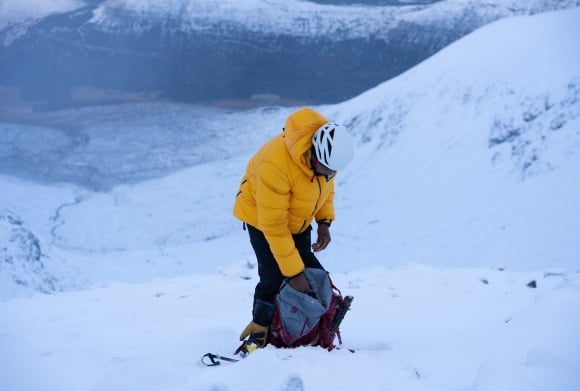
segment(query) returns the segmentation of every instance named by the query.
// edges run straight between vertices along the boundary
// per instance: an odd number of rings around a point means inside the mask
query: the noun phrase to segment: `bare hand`
[[[312,248],[314,252],[318,252],[325,249],[328,245],[330,243],[331,239],[329,228],[327,224],[318,224],[318,228],[317,231],[318,237],[316,243],[312,244]]]
[[[289,279],[288,282],[292,288],[296,290],[308,294],[312,292],[312,289],[307,279],[304,274],[305,273],[301,273],[296,276]]]

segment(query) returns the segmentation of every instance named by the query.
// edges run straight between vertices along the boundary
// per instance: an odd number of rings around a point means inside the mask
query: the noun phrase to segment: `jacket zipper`
[[[317,176],[316,175],[316,179],[318,186],[319,191],[319,195],[315,204],[313,211],[311,215],[314,217],[316,209],[317,209],[318,203],[319,202],[322,191],[319,177]],[[299,232],[302,232],[305,226],[307,221],[305,220],[304,220]]]

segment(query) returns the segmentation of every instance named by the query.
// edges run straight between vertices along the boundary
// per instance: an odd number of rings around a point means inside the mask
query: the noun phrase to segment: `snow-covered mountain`
[[[187,100],[247,99],[251,97],[281,97],[286,101],[335,102],[352,97],[404,71],[469,32],[500,18],[579,6],[579,0],[487,1],[446,0],[433,3],[392,6],[335,6],[295,0],[216,1],[64,0],[48,4],[34,0],[5,0],[0,6],[0,73],[3,86],[17,86],[23,99],[51,107],[76,104],[88,100],[108,100],[115,96],[111,89],[125,93],[135,92]]]
[[[339,177],[337,199],[340,219],[334,224],[339,240],[328,252],[338,270],[350,269],[364,247],[364,265],[418,262],[441,265],[491,265],[519,269],[578,268],[580,220],[578,216],[579,183],[580,58],[575,43],[579,10],[565,12],[503,20],[472,34],[399,77],[340,105],[319,107],[328,116],[348,125],[358,136],[359,144],[354,165]],[[233,112],[192,106],[151,103],[68,110],[40,115],[45,127],[0,123],[2,134],[0,168],[3,173],[43,183],[32,188],[25,181],[4,181],[1,204],[45,244],[43,250],[54,262],[78,258],[87,280],[100,281],[112,278],[141,280],[158,274],[173,275],[229,263],[213,246],[236,248],[231,243],[240,237],[239,223],[231,217],[232,189],[236,189],[245,161],[258,145],[277,132],[293,108],[270,108]],[[80,186],[65,191],[51,188],[53,182],[67,182]],[[203,254],[211,263],[191,261],[191,253]],[[29,194],[43,194],[46,201],[30,203]],[[56,279],[68,282],[65,274]],[[159,259],[166,265],[159,270]]]
[[[319,348],[277,349],[270,346],[233,365],[207,369],[197,362],[206,351],[230,355],[249,318],[257,271],[247,235],[231,214],[232,201],[247,160],[261,143],[279,131],[291,107],[273,107],[247,111],[232,111],[163,103],[137,104],[66,110],[29,116],[26,123],[0,123],[0,328],[0,389],[21,391],[138,390],[157,391],[214,390],[331,390],[574,391],[578,389],[579,358],[580,238],[580,57],[575,38],[580,34],[580,9],[502,20],[474,32],[399,77],[341,104],[315,107],[328,116],[351,127],[359,142],[353,165],[337,176],[337,221],[332,225],[333,242],[319,257],[342,292],[356,297],[341,330],[346,349],[329,352]],[[54,293],[15,298],[34,289]]]
[[[348,180],[348,187],[382,189],[358,194],[358,202],[349,199],[349,222],[356,220],[355,226],[372,223],[376,226],[377,258],[395,260],[408,257],[430,263],[437,259],[454,264],[474,263],[523,268],[554,266],[579,269],[580,244],[575,238],[580,232],[580,222],[577,203],[580,198],[580,53],[573,38],[579,34],[579,14],[577,10],[562,14],[547,14],[537,18],[516,18],[497,22],[455,43],[403,75],[354,99],[332,107],[333,116],[360,132],[361,142],[359,160]],[[381,205],[378,211],[365,205]],[[542,19],[536,30],[530,27]]]

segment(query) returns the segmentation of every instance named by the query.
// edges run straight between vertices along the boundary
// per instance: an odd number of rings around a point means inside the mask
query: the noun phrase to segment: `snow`
[[[530,17],[514,18],[497,22],[457,42],[403,75],[349,101],[329,109],[339,121],[348,124],[359,131],[363,141],[360,154],[345,178],[349,188],[370,188],[379,182],[386,190],[358,194],[359,203],[349,202],[345,217],[351,224],[344,228],[347,236],[358,236],[358,227],[373,222],[381,260],[389,262],[406,257],[414,260],[458,265],[471,264],[505,266],[518,269],[539,268],[547,266],[578,268],[580,216],[574,206],[580,197],[579,157],[580,109],[578,103],[580,87],[580,54],[573,39],[560,39],[577,35],[579,12],[575,11],[542,15],[543,20],[552,21],[530,30]],[[366,205],[386,205],[381,212]],[[349,249],[339,249],[340,255]]]
[[[557,9],[580,5],[577,0],[570,0],[565,2],[553,0],[528,0],[524,6],[521,1],[504,1],[446,0],[427,5],[369,6],[355,4],[343,6],[323,4],[300,0],[246,0],[242,2],[234,0],[205,0],[201,1],[163,0],[152,1],[132,0],[107,0],[95,11],[95,15],[91,22],[99,25],[114,27],[123,22],[117,19],[115,15],[131,13],[142,15],[144,20],[168,19],[180,21],[182,30],[203,30],[217,28],[226,29],[230,26],[242,27],[250,31],[307,37],[338,37],[345,39],[374,37],[378,38],[389,39],[389,31],[401,23],[410,22],[425,24],[456,26],[462,24],[466,16],[470,16],[470,12],[474,10],[480,20],[477,26],[490,22],[499,18],[522,13],[534,13],[549,9]]]
[[[4,0],[0,3],[0,31],[10,22],[15,24],[24,22],[31,19],[35,19],[47,16],[51,14],[66,12],[79,8],[86,3],[82,0],[53,0],[49,2],[36,0],[20,0],[16,1]]]
[[[0,260],[0,390],[299,390],[310,389],[527,391],[579,389],[580,269],[580,60],[576,45],[580,9],[499,21],[468,36],[408,72],[349,101],[317,109],[353,130],[359,142],[354,163],[337,177],[337,220],[332,226],[333,242],[319,257],[342,292],[356,297],[341,329],[344,348],[330,352],[312,347],[288,350],[268,347],[235,364],[208,369],[198,362],[203,353],[231,354],[249,317],[257,270],[247,234],[231,215],[232,201],[247,160],[261,143],[279,131],[284,117],[294,108],[276,108],[239,112],[157,103],[65,111],[50,118],[64,129],[0,123],[4,137],[0,142],[0,155],[4,163],[23,153],[31,166],[41,166],[45,181],[39,184],[30,166],[13,166],[21,177],[0,175],[0,216],[13,216],[0,220],[0,249],[11,248]],[[35,237],[42,251],[39,258],[19,260],[42,262],[43,272],[55,278],[53,294],[34,293],[25,275],[16,281],[6,272],[10,257],[27,254],[14,244],[14,231],[22,238]],[[45,137],[25,148],[27,141],[40,134]],[[205,129],[206,139],[186,129]],[[35,273],[33,267],[19,273]]]
[[[131,389],[154,390],[281,390],[294,378],[303,383],[303,389],[366,390],[396,389],[417,390],[574,390],[578,385],[574,370],[580,365],[577,354],[580,344],[575,336],[579,323],[578,315],[572,312],[580,294],[580,279],[578,275],[567,277],[472,268],[438,268],[422,265],[409,265],[398,269],[366,268],[334,276],[334,282],[356,297],[342,330],[345,346],[357,350],[354,354],[345,349],[328,352],[319,348],[283,349],[267,348],[234,365],[208,369],[199,363],[200,356],[210,351],[231,355],[239,333],[247,321],[256,272],[251,270],[251,279],[241,279],[234,273],[194,274],[176,278],[154,280],[143,284],[110,283],[104,287],[87,291],[13,300],[2,304],[1,333],[3,364],[0,370],[4,390],[120,390]],[[532,279],[538,279],[537,290],[525,286]]]
[[[121,29],[145,31],[155,24],[161,22],[165,29],[170,26],[182,31],[225,31],[230,30],[305,37],[332,37],[336,39],[366,39],[370,37],[389,40],[391,30],[405,23],[416,23],[422,26],[435,26],[466,32],[500,18],[521,14],[531,14],[548,10],[569,8],[580,5],[580,0],[529,0],[524,3],[516,0],[445,0],[426,5],[368,6],[355,4],[343,6],[316,3],[300,0],[146,0],[103,0],[98,2],[83,0],[61,0],[48,2],[44,0],[4,0],[0,4],[0,32],[5,28],[8,33],[3,42],[6,46],[25,33],[29,26],[43,17],[56,13],[63,13],[93,7],[90,23],[105,29],[117,30]],[[139,22],[125,20],[128,15],[136,16]],[[405,35],[412,37],[412,31]]]
[[[100,6],[91,22],[104,25],[115,19],[115,13],[133,12],[151,18],[164,18],[169,17],[174,20],[181,20],[183,30],[203,30],[228,25],[241,26],[253,32],[272,32],[309,37],[326,36],[333,34],[349,37],[368,36],[369,28],[376,33],[386,26],[394,24],[396,15],[407,11],[406,7],[374,7],[372,14],[366,6],[346,6],[322,5],[306,1],[256,0],[242,2],[231,0],[209,0],[198,2],[184,2],[175,0],[168,6],[163,2],[144,2],[137,0],[109,0]]]
[[[85,5],[85,1],[81,0],[53,0],[49,1],[39,0],[2,0],[0,3],[0,32],[6,28],[11,27],[12,30],[9,38],[4,40],[5,45],[11,42],[11,40],[25,33],[28,26],[39,19],[53,14],[67,12],[75,10]]]

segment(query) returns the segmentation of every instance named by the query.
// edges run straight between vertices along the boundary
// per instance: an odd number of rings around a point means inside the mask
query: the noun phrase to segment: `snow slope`
[[[580,345],[576,336],[580,320],[574,308],[580,297],[580,279],[578,274],[549,276],[474,268],[458,269],[413,265],[392,269],[366,267],[350,273],[334,275],[334,282],[356,298],[341,330],[345,346],[357,350],[354,354],[345,349],[328,352],[317,347],[286,350],[269,347],[232,366],[206,368],[198,362],[207,351],[230,355],[237,345],[237,335],[247,322],[256,272],[248,269],[249,279],[240,279],[237,273],[199,274],[138,284],[114,283],[95,290],[0,302],[1,385],[3,390],[36,391],[100,390],[115,391],[138,389],[146,391],[200,390],[382,390],[573,391],[577,389],[580,363],[577,353]],[[531,279],[537,279],[538,289],[525,287]]]
[[[255,147],[280,129],[280,121],[292,108],[236,113],[233,123],[224,110],[216,129],[227,128],[246,114],[242,133],[229,133],[227,159],[204,162],[163,177],[138,183],[129,181],[103,193],[64,184],[41,185],[2,175],[0,199],[2,221],[20,221],[39,241],[45,267],[60,293],[13,299],[22,291],[6,289],[0,309],[0,389],[13,390],[302,390],[306,389],[431,390],[578,390],[580,363],[578,340],[580,287],[579,165],[580,161],[580,63],[575,43],[580,9],[501,21],[470,35],[400,77],[341,105],[318,107],[326,115],[350,126],[360,140],[353,165],[337,177],[337,220],[333,225],[333,243],[319,256],[343,294],[354,294],[355,301],[342,330],[345,346],[356,349],[354,354],[345,349],[329,352],[314,348],[279,350],[270,347],[237,364],[219,368],[199,367],[198,358],[207,351],[228,354],[235,348],[238,332],[247,324],[257,272],[246,234],[230,215],[233,196],[246,161]],[[128,153],[128,142],[139,151],[148,145],[138,138],[109,143],[93,130],[81,148],[115,158]],[[151,118],[151,127],[170,139],[173,134],[163,114]],[[62,169],[58,158],[42,160],[48,171]],[[13,231],[0,224],[1,244],[10,239]],[[83,153],[69,152],[81,166]],[[0,274],[6,269],[7,257],[0,259]],[[224,145],[216,138],[202,146]],[[91,289],[70,291],[72,285]],[[14,151],[2,144],[2,154]],[[124,108],[110,115],[122,115]]]
[[[405,74],[354,99],[329,109],[342,122],[357,130],[362,140],[357,162],[349,171],[345,187],[351,189],[376,189],[345,201],[348,224],[341,228],[346,236],[355,237],[360,226],[373,224],[378,258],[389,261],[403,258],[430,263],[495,265],[524,269],[552,266],[578,270],[580,257],[580,214],[577,205],[580,194],[580,57],[574,37],[580,35],[580,11],[574,11],[500,21],[457,42]],[[381,208],[367,208],[378,204]]]

